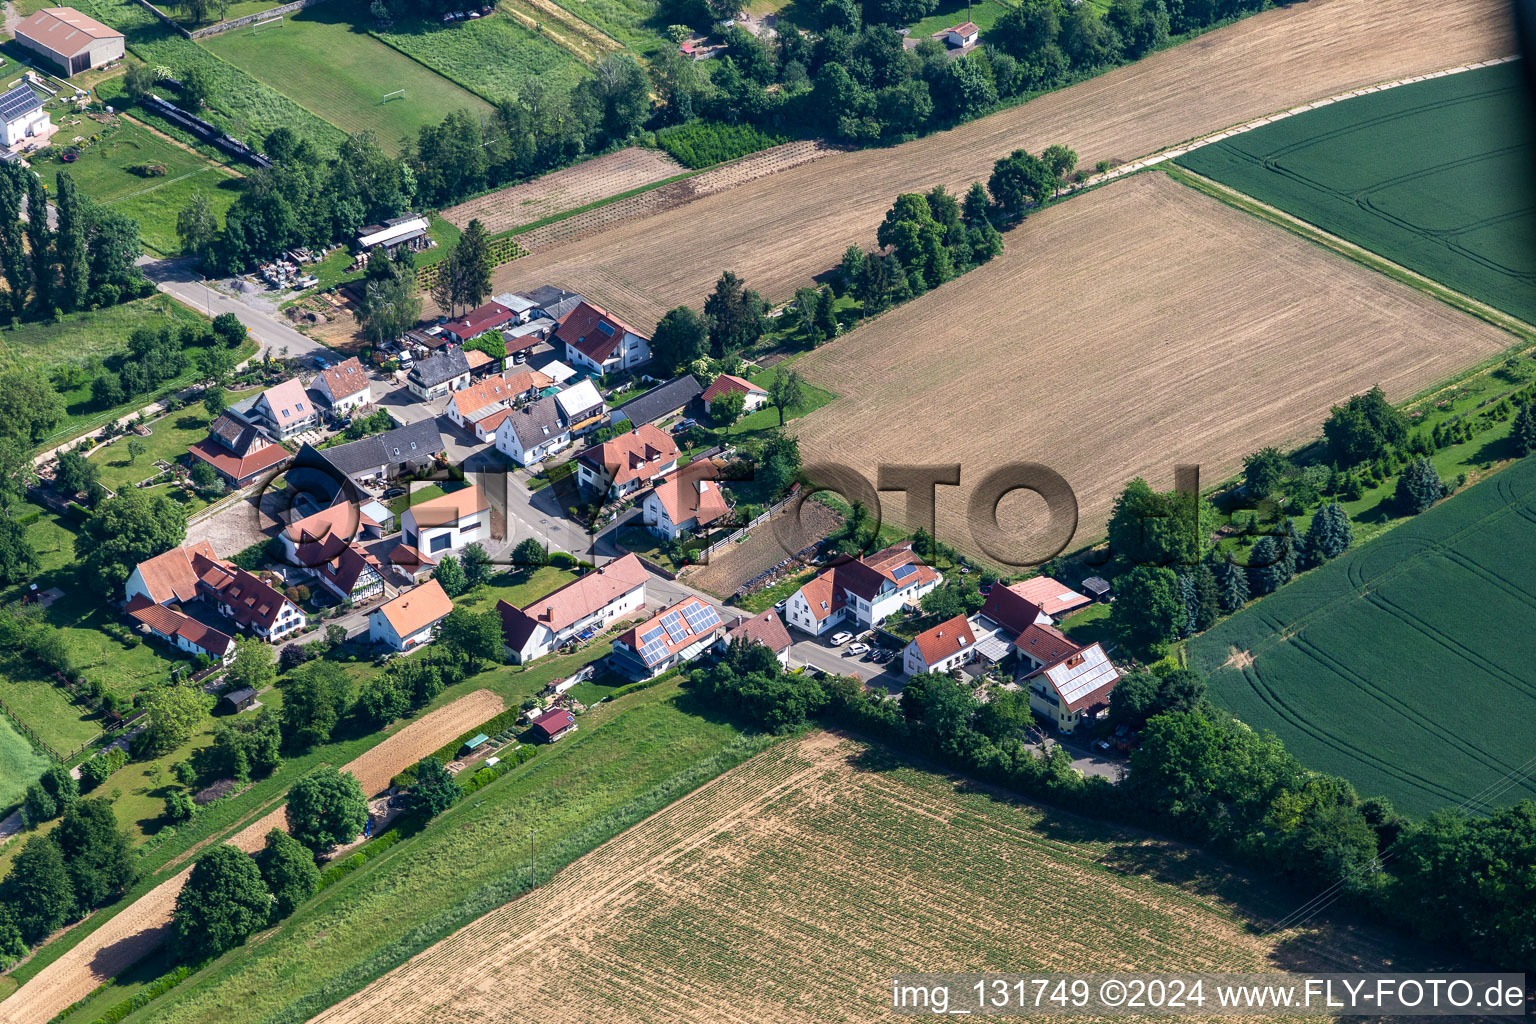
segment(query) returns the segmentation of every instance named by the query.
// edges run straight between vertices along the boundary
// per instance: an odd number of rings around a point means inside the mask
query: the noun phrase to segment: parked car
[[[840,632],[833,635],[830,641],[833,646],[841,646],[851,640],[853,635],[848,632]]]
[[[1112,746],[1108,740],[1101,739],[1096,741],[1092,744],[1093,748],[1102,752],[1107,752],[1111,750]]]
[[[672,429],[673,434],[681,433],[696,426],[696,421],[690,418],[681,419]]]
[[[862,655],[867,653],[870,649],[865,643],[855,643],[848,646],[847,653],[850,655]]]
[[[389,499],[406,494],[406,489],[402,487],[393,487],[382,493],[382,498]]]

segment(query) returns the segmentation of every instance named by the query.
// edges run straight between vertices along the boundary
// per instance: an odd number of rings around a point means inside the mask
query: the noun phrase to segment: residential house
[[[1081,648],[1062,636],[1066,646],[1036,645],[1028,663],[1037,666],[1021,677],[1020,682],[1028,685],[1031,709],[1053,722],[1062,733],[1071,733],[1086,720],[1092,720],[1098,709],[1106,705],[1120,676],[1098,642]],[[1055,633],[1052,627],[1033,627]]]
[[[228,635],[193,618],[182,611],[180,606],[198,600],[197,575],[192,563],[195,555],[210,559],[216,558],[212,546],[205,540],[184,547],[174,548],[136,565],[125,585],[126,611],[145,631],[172,646],[193,655],[203,654],[216,661],[227,661],[234,653],[233,641]]]
[[[555,708],[531,719],[530,728],[533,739],[543,742],[552,743],[577,729],[577,725],[573,712],[564,708]]]
[[[964,615],[959,615],[919,634],[905,648],[903,656],[903,670],[908,675],[924,673],[946,673],[972,661],[976,650],[976,639],[971,626]]]
[[[462,344],[490,331],[500,329],[518,322],[518,312],[498,302],[493,301],[477,307],[458,319],[442,325],[442,333]]]
[[[471,373],[463,348],[449,343],[430,356],[414,363],[407,375],[407,389],[420,400],[429,401],[469,386]]]
[[[320,425],[320,411],[297,378],[293,378],[265,390],[258,395],[231,406],[226,412],[264,429],[273,439],[284,440],[302,431],[314,429]]]
[[[383,433],[323,450],[322,455],[337,471],[357,483],[382,481],[430,467],[434,460],[445,448],[434,417],[391,429]]]
[[[778,614],[771,608],[755,616],[738,620],[718,642],[717,649],[724,653],[731,642],[738,641],[760,644],[768,648],[782,665],[787,668],[793,641]]]
[[[587,630],[602,630],[623,617],[641,610],[645,604],[645,587],[650,575],[634,554],[626,554],[519,609],[503,600],[498,602],[497,610],[501,617],[504,643],[514,663],[524,664],[550,653]]]
[[[565,360],[578,369],[587,369],[603,374],[629,370],[651,360],[650,340],[599,307],[584,300],[562,318],[551,339],[564,346]]]
[[[349,358],[335,366],[322,370],[313,385],[313,390],[323,396],[329,404],[333,417],[342,418],[348,416],[355,410],[372,403],[371,384],[366,369],[356,356]]]
[[[21,46],[38,54],[55,67],[58,74],[64,78],[123,59],[125,52],[125,37],[122,32],[93,19],[70,7],[53,7],[38,10],[17,23],[14,30],[15,38]]]
[[[188,452],[194,462],[206,462],[231,486],[237,489],[245,487],[290,458],[292,454],[288,449],[273,441],[259,428],[227,414],[221,414],[210,424],[208,437],[189,445]]]
[[[536,465],[552,454],[566,447],[572,439],[561,419],[555,396],[549,396],[512,410],[498,424],[494,438],[496,448],[519,466],[529,467]]]
[[[610,413],[610,422],[616,426],[627,420],[634,426],[654,423],[680,413],[703,392],[703,388],[691,374],[683,374],[619,406]]]
[[[52,128],[50,115],[43,107],[42,98],[24,80],[0,95],[0,143],[12,150],[29,138],[41,138],[51,134]]]
[[[702,392],[701,401],[713,412],[713,403],[718,399],[731,394],[742,394],[744,398],[743,412],[750,412],[760,408],[768,402],[769,396],[766,390],[740,377],[722,373]]]
[[[583,296],[547,284],[522,293],[522,298],[533,304],[527,314],[529,319],[540,318],[558,321],[584,301]]]
[[[291,565],[316,569],[336,558],[347,545],[357,541],[378,539],[383,536],[383,525],[362,511],[360,505],[347,501],[342,501],[300,518],[296,518],[278,533],[284,559]]]
[[[165,606],[193,601],[198,599],[197,574],[192,565],[193,555],[200,554],[209,559],[218,558],[210,543],[205,540],[182,547],[173,548],[138,564],[125,583],[125,603],[132,603],[136,597],[143,597],[155,604]]]
[[[437,580],[433,579],[409,590],[372,611],[369,616],[369,642],[384,645],[397,652],[409,651],[430,642],[439,624],[452,610],[454,605]]]
[[[638,681],[651,678],[674,667],[691,661],[716,644],[727,631],[716,609],[696,596],[690,596],[622,634],[614,640],[609,660],[614,671]]]
[[[385,583],[380,563],[357,543],[353,542],[342,546],[335,557],[315,567],[316,574],[322,585],[339,599],[357,605],[365,604],[383,596],[385,592]]]
[[[232,564],[195,552],[192,557],[192,566],[198,577],[198,591],[240,627],[268,642],[275,642],[290,634],[304,630],[307,623],[306,615],[291,601],[267,582]]]
[[[1034,604],[1054,621],[1059,622],[1068,615],[1093,603],[1092,598],[1079,593],[1049,577],[1038,576],[1024,581],[1008,585],[1006,589]]]
[[[652,532],[665,540],[673,540],[682,535],[697,532],[721,520],[729,514],[730,506],[718,483],[719,469],[711,460],[703,459],[679,468],[656,482],[653,487],[641,500],[643,521]]]
[[[899,609],[911,606],[941,583],[943,577],[913,552],[910,541],[853,561],[845,562],[823,571],[793,594],[786,603],[786,617],[789,624],[814,635],[820,635],[834,625],[845,623],[860,629],[878,626]]]
[[[516,396],[502,376],[496,374],[453,393],[447,409],[448,416],[454,424],[473,434],[482,441],[490,440],[504,416],[496,417],[496,422],[486,427],[485,423],[494,413],[509,411]]]
[[[607,424],[606,404],[591,379],[586,379],[558,393],[554,397],[563,422],[573,438],[581,436]]]
[[[409,506],[402,515],[402,542],[438,560],[444,554],[456,551],[471,543],[484,542],[491,538],[490,505],[484,490],[477,484]]]
[[[649,424],[643,424],[634,430],[582,451],[576,457],[578,483],[585,489],[613,498],[620,498],[638,491],[651,481],[664,476],[676,469],[679,453],[676,443],[668,434]]]
[[[141,594],[133,598],[126,607],[127,613],[149,634],[176,648],[194,656],[202,655],[214,662],[229,664],[235,652],[234,640],[226,634],[191,617],[183,612],[160,605]]]

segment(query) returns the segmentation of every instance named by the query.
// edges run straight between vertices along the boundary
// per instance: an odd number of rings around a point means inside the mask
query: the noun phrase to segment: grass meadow
[[[1481,811],[1536,796],[1536,782],[1514,773],[1529,769],[1531,729],[1536,728],[1536,673],[1531,669],[1525,623],[1536,606],[1536,558],[1527,540],[1536,518],[1536,460],[1526,459],[1281,589],[1188,642],[1191,666],[1208,675],[1213,698],[1255,728],[1274,731],[1304,763],[1349,778],[1363,794],[1385,794],[1402,810],[1419,815],[1450,804]]]
[[[586,74],[584,65],[572,54],[501,13],[486,19],[449,24],[411,16],[399,18],[390,29],[375,31],[376,38],[493,104],[516,98],[523,83],[535,76],[560,94],[569,90]]]
[[[332,2],[288,16],[280,27],[233,30],[202,39],[201,46],[348,133],[370,131],[388,152],[399,154],[403,137],[415,138],[421,126],[440,122],[447,113],[463,109],[478,117],[491,111],[487,102],[375,38],[364,27],[373,21],[362,4]],[[404,89],[405,97],[383,102],[384,93]]]
[[[35,749],[29,741],[17,730],[6,716],[0,713],[0,815],[20,801],[28,785],[42,774],[50,763],[47,757]]]
[[[1186,154],[1176,162],[1525,321],[1536,322],[1536,209],[1529,170],[1536,159],[1530,136],[1531,115],[1518,64],[1505,64],[1390,89],[1299,114]]]

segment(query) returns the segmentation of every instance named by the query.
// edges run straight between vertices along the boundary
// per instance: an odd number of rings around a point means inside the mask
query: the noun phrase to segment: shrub
[[[687,167],[698,169],[741,157],[789,141],[788,137],[764,132],[749,124],[726,124],[702,120],[697,120],[685,124],[664,129],[656,133],[657,145]]]

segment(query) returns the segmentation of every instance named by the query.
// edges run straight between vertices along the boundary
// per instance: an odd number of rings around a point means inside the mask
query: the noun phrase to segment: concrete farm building
[[[17,24],[15,35],[19,43],[54,63],[64,78],[124,58],[124,34],[69,7],[54,7],[39,10]]]

